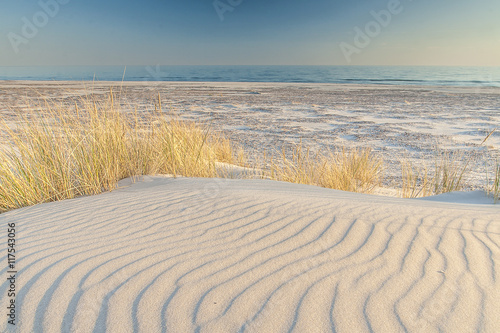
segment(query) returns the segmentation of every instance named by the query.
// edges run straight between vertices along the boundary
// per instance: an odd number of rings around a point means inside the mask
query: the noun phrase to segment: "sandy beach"
[[[400,160],[405,157],[417,163],[432,163],[437,149],[459,150],[474,157],[466,186],[469,191],[416,199],[354,193],[261,179],[177,178],[167,175],[145,176],[134,182],[125,178],[115,191],[18,209],[0,214],[0,224],[16,229],[15,273],[6,264],[0,267],[5,280],[0,284],[1,303],[7,316],[12,298],[8,293],[15,285],[15,328],[6,321],[0,323],[1,332],[416,332],[500,332],[500,206],[478,189],[483,189],[486,164],[482,156],[499,157],[500,133],[495,131],[485,144],[481,144],[487,134],[500,124],[500,89],[399,86],[270,83],[86,82],[4,81],[0,83],[0,113],[8,123],[29,108],[37,111],[37,101],[61,102],[70,106],[89,93],[103,95],[113,88],[124,111],[152,107],[160,94],[163,111],[210,125],[253,153],[276,153],[301,141],[315,150],[338,147],[370,147],[383,156],[386,167],[384,187],[395,190],[401,181]],[[1,260],[7,264],[7,250]]]
[[[326,148],[351,147],[370,147],[383,156],[385,164],[385,188],[397,188],[401,183],[401,173],[400,162],[404,157],[416,165],[425,163],[429,166],[433,164],[438,150],[462,151],[466,156],[477,156],[472,162],[465,184],[468,190],[484,188],[485,172],[493,166],[485,164],[484,155],[491,156],[490,161],[500,156],[500,131],[496,131],[485,144],[480,145],[489,132],[500,126],[500,88],[486,87],[446,87],[285,83],[159,82],[86,82],[60,81],[2,81],[0,85],[0,114],[7,115],[20,112],[36,100],[61,101],[71,106],[82,96],[89,94],[108,94],[111,88],[117,93],[123,109],[150,109],[161,95],[163,111],[174,113],[183,118],[206,123],[216,130],[222,131],[231,139],[244,146],[251,156],[262,155],[263,150],[270,154],[278,154],[282,148],[287,149],[301,141],[314,151]]]

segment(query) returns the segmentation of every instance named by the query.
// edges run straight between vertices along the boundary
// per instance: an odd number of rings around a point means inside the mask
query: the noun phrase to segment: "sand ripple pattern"
[[[42,205],[0,215],[1,226],[16,221],[18,232],[18,332],[403,332],[500,332],[500,207],[450,204],[359,195],[306,186],[255,180],[178,179],[155,177],[111,193]],[[1,304],[6,305],[7,282],[3,281],[0,287]],[[1,331],[8,330],[7,324],[2,322]]]

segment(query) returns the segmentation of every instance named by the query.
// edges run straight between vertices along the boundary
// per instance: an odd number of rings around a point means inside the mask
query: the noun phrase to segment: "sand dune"
[[[231,180],[146,177],[143,181],[110,193],[21,209],[0,215],[1,226],[14,221],[18,228],[17,248],[18,287],[17,304],[17,332],[368,332],[500,332],[500,206],[449,203],[370,196],[299,185],[261,180]],[[8,283],[4,280],[1,286],[2,305],[6,306]],[[0,329],[5,332],[10,327],[4,320]]]

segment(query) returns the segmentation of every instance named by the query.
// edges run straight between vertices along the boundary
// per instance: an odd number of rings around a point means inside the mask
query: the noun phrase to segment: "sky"
[[[445,65],[468,66],[500,66],[500,0],[230,0],[105,0],[0,0],[0,66],[77,65],[345,65]]]

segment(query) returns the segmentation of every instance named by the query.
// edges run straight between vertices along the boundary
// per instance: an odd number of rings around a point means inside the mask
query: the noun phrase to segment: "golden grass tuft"
[[[498,161],[496,165],[495,176],[494,180],[491,191],[493,197],[496,204],[500,199],[500,165]]]
[[[464,155],[459,152],[452,152],[438,151],[436,155],[433,174],[429,174],[429,168],[425,165],[420,168],[414,167],[406,158],[401,162],[402,180],[402,185],[401,196],[404,198],[412,198],[436,195],[449,192],[462,190],[465,177],[469,171],[471,161],[473,157],[471,156],[464,160]],[[495,203],[498,202],[500,193],[500,171],[498,161],[496,161],[495,176],[492,184],[490,185],[489,174],[486,175],[486,192],[493,196]],[[479,146],[484,145],[497,129],[495,128],[488,133]],[[485,161],[488,162],[488,156]]]
[[[283,150],[281,156],[281,160],[277,162],[271,160],[268,177],[275,180],[302,184],[313,185],[334,189],[346,191],[366,193],[371,193],[376,186],[380,185],[382,178],[383,163],[381,158],[373,154],[370,149],[352,149],[342,148],[336,152],[329,151],[325,154],[313,154],[300,143],[293,150],[289,159]]]
[[[401,163],[402,179],[402,183],[401,196],[404,198],[413,198],[429,196],[433,194],[432,189],[431,191],[432,185],[431,187],[432,182],[427,169],[428,168],[424,167],[419,169],[415,167],[405,158]]]
[[[358,148],[350,149],[342,148],[339,152],[335,153],[329,152],[328,156],[323,158],[324,169],[321,175],[319,186],[347,191],[366,193],[370,193],[382,183],[383,162],[381,158],[372,153],[371,149],[367,148],[359,149]]]
[[[465,177],[466,177],[471,159],[470,156],[464,163],[462,153],[440,152],[436,155],[433,172],[429,172],[429,168],[425,165],[420,168],[416,168],[407,160],[401,161],[402,179],[402,197],[407,198],[414,198],[435,195],[456,191],[460,191],[463,187]]]
[[[500,163],[497,158],[494,167],[493,178],[488,175],[487,176],[487,182],[486,191],[489,195],[493,197],[494,201],[494,203],[498,203],[500,199]]]
[[[497,157],[494,166],[494,172],[493,181],[490,185],[491,180],[487,170],[486,179],[486,192],[493,197],[495,204],[500,200],[500,162]],[[482,145],[497,131],[497,127],[488,134],[481,144]],[[486,162],[488,163],[492,158],[490,154]]]
[[[464,179],[468,171],[470,162],[473,157],[469,157],[465,162],[462,162],[463,158],[463,155],[459,153],[454,153],[444,152],[436,158],[435,167],[435,171],[433,179],[433,194],[439,194],[462,190],[463,188]]]

